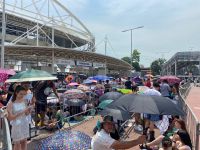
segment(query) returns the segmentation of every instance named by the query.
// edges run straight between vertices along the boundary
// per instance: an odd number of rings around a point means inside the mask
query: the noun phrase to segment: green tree
[[[124,57],[120,59],[122,59],[122,60],[130,64],[131,64],[131,60],[130,57]]]
[[[161,70],[162,66],[165,62],[166,60],[162,58],[160,58],[156,60],[151,63],[151,70],[154,76],[155,75],[160,75]]]
[[[139,63],[140,59],[140,55],[141,53],[136,49],[134,49],[132,55],[132,64],[133,68],[137,71],[140,71],[141,70],[140,67]],[[129,57],[124,57],[120,59],[122,59],[122,60],[130,64],[131,64],[131,58]]]
[[[140,71],[141,70],[140,66],[138,62],[133,62],[132,66],[133,66],[136,71]]]
[[[138,62],[139,64],[140,60],[140,55],[141,53],[136,49],[134,49],[132,53],[132,61],[134,62]]]

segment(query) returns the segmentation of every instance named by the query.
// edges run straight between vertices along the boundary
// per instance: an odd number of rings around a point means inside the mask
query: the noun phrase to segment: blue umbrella
[[[96,75],[98,76],[94,76],[93,79],[99,81],[100,80],[105,81],[106,80],[110,80],[108,76],[102,75]]]
[[[41,140],[41,142],[36,146],[36,150],[77,150],[90,149],[91,145],[91,140],[90,136],[89,136],[82,132],[78,131],[75,131],[70,130],[66,131],[59,131],[57,132],[53,135],[45,139]]]

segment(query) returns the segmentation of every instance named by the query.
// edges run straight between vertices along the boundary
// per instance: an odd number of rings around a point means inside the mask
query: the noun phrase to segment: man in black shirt
[[[128,77],[128,79],[125,83],[125,88],[127,89],[131,89],[132,91],[132,82],[130,81],[130,77]]]
[[[35,107],[36,109],[36,124],[37,126],[40,121],[40,126],[44,126],[44,119],[47,107],[47,98],[51,93],[52,89],[53,91],[57,97],[58,99],[59,97],[56,90],[54,83],[51,81],[39,81],[34,87],[34,95],[36,99]]]

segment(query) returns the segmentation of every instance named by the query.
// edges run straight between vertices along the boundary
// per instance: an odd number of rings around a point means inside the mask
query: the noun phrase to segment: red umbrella
[[[172,84],[176,83],[180,83],[181,79],[175,76],[163,76],[161,77],[160,77],[159,81],[167,80],[168,82],[168,83]]]

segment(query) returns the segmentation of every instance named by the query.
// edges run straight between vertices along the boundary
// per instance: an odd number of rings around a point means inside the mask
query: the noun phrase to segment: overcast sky
[[[121,58],[125,56],[130,56],[130,46],[131,48],[130,32],[120,32],[123,30],[140,26],[144,26],[144,28],[133,31],[133,48],[137,48],[141,53],[141,61],[140,63],[146,66],[150,66],[150,63],[157,58],[164,58],[168,59],[178,51],[195,51],[199,50],[200,44],[200,0],[60,0],[70,11],[80,19],[95,36],[97,44],[103,40],[106,34],[112,46],[108,46],[107,54],[114,57]],[[97,52],[104,54],[104,43],[97,45]]]
[[[133,49],[138,49],[141,54],[141,62],[145,67],[150,66],[152,61],[158,58],[164,58],[168,59],[179,51],[198,51],[200,46],[200,0],[59,0],[62,4],[72,12],[76,16],[80,19],[96,38],[96,52],[98,53],[105,54],[104,43],[102,42],[107,34],[109,41],[107,49],[107,55],[119,58],[130,56],[131,46],[131,36],[130,32],[121,32],[124,30],[140,26],[144,26],[144,28],[138,29],[133,31]],[[42,11],[47,11],[47,0],[41,0],[36,2],[43,5],[38,7]],[[20,4],[21,1],[10,0],[6,0],[7,3],[17,4],[16,2]],[[23,0],[26,4],[34,0]],[[51,9],[51,13],[56,15],[55,10]],[[33,10],[32,8],[28,8],[26,9]],[[33,4],[28,6],[34,6]]]

